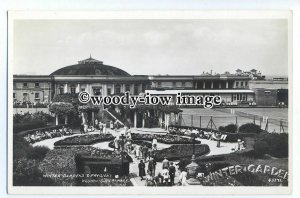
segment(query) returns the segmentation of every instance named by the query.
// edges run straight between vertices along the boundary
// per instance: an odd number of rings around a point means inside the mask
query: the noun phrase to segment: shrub
[[[237,125],[233,124],[230,124],[226,126],[225,127],[221,126],[220,125],[219,130],[223,132],[236,133],[237,131]]]
[[[23,131],[28,130],[44,127],[46,124],[46,123],[42,121],[38,121],[36,120],[34,121],[22,123],[14,123],[13,126],[13,132],[16,133]]]
[[[48,178],[44,178],[42,173],[38,167],[39,164],[38,161],[24,158],[20,158],[13,161],[13,185],[16,186],[50,186],[54,185],[54,181]]]
[[[288,157],[288,134],[284,133],[280,134],[272,133],[261,133],[257,138],[258,140],[256,141],[265,141],[268,145],[269,150],[268,150],[267,154],[269,154],[275,157],[279,157],[280,158],[284,157]]]
[[[265,141],[261,140],[254,143],[254,152],[257,157],[260,157],[267,153],[268,153],[269,147],[268,143]]]
[[[271,136],[272,138],[266,140],[268,143],[270,147],[269,152],[269,154],[275,157],[288,157],[288,134],[272,134]]]
[[[225,142],[237,142],[238,139],[241,139],[242,140],[246,138],[247,137],[255,137],[256,134],[252,133],[223,133],[223,134],[227,135]]]
[[[13,138],[13,160],[22,158],[27,155],[28,152],[30,151],[31,147],[29,143],[25,141],[23,137],[16,135],[14,135]]]
[[[257,125],[253,123],[246,123],[248,124],[241,125],[239,128],[239,132],[244,133],[260,133],[262,131],[259,125]]]
[[[27,156],[29,159],[42,160],[43,160],[50,149],[48,147],[42,146],[38,146],[31,148],[27,154]]]

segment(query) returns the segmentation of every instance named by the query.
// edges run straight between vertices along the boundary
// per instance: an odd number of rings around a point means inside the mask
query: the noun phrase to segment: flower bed
[[[141,146],[145,145],[149,148],[152,148],[152,143],[140,140],[134,140],[133,139],[132,144],[142,145]],[[112,141],[111,142],[110,141],[108,145],[110,148],[114,148],[114,142]]]
[[[142,134],[133,133],[132,135],[132,139],[135,140],[141,140],[152,141],[153,139],[157,139],[158,142],[166,144],[192,144],[193,142],[193,140],[192,139],[178,136],[171,135],[167,134],[167,135]],[[201,142],[196,140],[195,139],[195,144],[201,144]]]
[[[97,143],[114,140],[114,136],[113,136],[110,134],[91,134],[89,135],[74,136],[72,137],[66,138],[62,140],[60,140],[54,143],[54,146],[64,146],[81,145],[90,145],[96,143]]]
[[[172,161],[175,160],[179,160],[183,158],[191,158],[191,157],[193,154],[193,145],[187,144],[183,144],[185,145],[174,145],[168,148],[167,148],[160,150],[153,151],[153,156],[156,161],[162,161],[166,155],[167,159]],[[195,156],[200,156],[208,154],[210,151],[209,146],[204,144],[200,144],[202,145],[195,145]]]

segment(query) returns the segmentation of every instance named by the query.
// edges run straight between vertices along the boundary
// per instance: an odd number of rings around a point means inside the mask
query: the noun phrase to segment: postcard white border
[[[7,134],[8,140],[8,171],[7,175],[8,185],[8,194],[76,194],[80,195],[87,194],[118,195],[203,195],[235,195],[266,194],[270,195],[289,194],[292,192],[293,181],[292,156],[293,122],[292,124],[293,91],[292,87],[293,82],[292,75],[292,26],[292,12],[287,10],[277,11],[264,10],[256,11],[251,11],[247,10],[241,11],[228,10],[194,11],[105,11],[97,11],[9,11],[8,16],[8,105],[8,121],[7,126],[8,130]],[[13,89],[13,35],[14,28],[13,24],[14,20],[20,20],[23,19],[37,19],[41,20],[50,19],[84,19],[88,20],[97,19],[288,19],[288,57],[289,91],[289,163],[289,187],[235,187],[225,187],[215,186],[209,187],[205,186],[171,187],[157,187],[153,188],[145,187],[101,187],[97,186],[93,187],[68,186],[54,187],[24,187],[12,186],[13,157],[12,152],[13,146],[12,139],[13,135],[12,131],[13,121],[12,117],[13,113],[12,93]]]

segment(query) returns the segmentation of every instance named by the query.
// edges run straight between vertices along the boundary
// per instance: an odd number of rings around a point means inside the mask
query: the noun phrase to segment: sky
[[[281,19],[191,19],[184,20],[176,19],[125,19],[115,19],[111,20],[15,20],[14,25],[13,43],[14,74],[34,74],[47,75],[62,67],[75,64],[79,61],[88,58],[90,54],[94,58],[101,61],[105,64],[117,67],[124,70],[133,75],[199,75],[204,72],[223,73],[227,71],[234,73],[237,68],[248,71],[254,68],[268,76],[286,76],[288,72],[288,34],[287,20]]]

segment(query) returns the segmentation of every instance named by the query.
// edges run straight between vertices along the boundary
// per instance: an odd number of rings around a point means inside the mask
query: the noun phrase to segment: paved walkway
[[[207,144],[210,148],[210,153],[207,154],[207,156],[215,155],[232,153],[237,146],[237,143],[225,143],[221,142],[221,147],[216,147],[217,143],[216,141],[204,139],[197,138],[196,140],[200,140],[202,144]],[[143,186],[145,185],[145,180],[141,180],[139,176],[138,175],[139,170],[138,167],[138,163],[141,161],[135,157],[134,154],[128,154],[132,157],[133,161],[130,165],[130,171],[132,179],[131,179],[134,185]],[[58,137],[44,140],[33,144],[33,146],[45,146],[51,149],[54,149],[54,144],[55,142],[68,137],[84,135],[86,134],[74,134],[70,136]],[[162,133],[160,134],[166,133],[159,128],[153,129],[134,129],[134,128],[130,130],[134,133]],[[94,147],[103,149],[114,150],[108,146],[108,142],[103,142],[101,143],[97,143],[93,145]],[[123,129],[115,130],[107,129],[107,132],[112,134],[114,136],[119,136],[121,133]],[[156,175],[160,172],[162,171],[162,164],[161,162],[157,162],[156,169]],[[165,148],[170,147],[170,145],[162,144],[163,143],[158,143],[158,149],[162,149]],[[178,183],[180,172],[176,171],[175,179],[175,183]],[[96,134],[100,132],[96,130],[97,131],[91,132],[87,133],[89,134]],[[145,166],[146,164],[146,169],[145,169],[147,172],[148,165],[148,161],[146,161]],[[174,161],[176,165],[178,161]],[[178,167],[175,168],[178,170]]]

